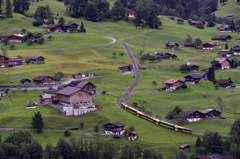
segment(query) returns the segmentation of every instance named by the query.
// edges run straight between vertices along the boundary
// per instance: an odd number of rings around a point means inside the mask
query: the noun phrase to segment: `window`
[[[90,101],[87,102],[90,103]]]

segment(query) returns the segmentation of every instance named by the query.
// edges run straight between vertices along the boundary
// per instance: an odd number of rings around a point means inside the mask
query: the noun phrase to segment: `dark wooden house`
[[[104,132],[105,134],[114,135],[120,135],[124,133],[125,131],[125,124],[122,123],[117,121],[115,122],[113,122],[103,125],[104,127]]]
[[[217,43],[215,42],[204,42],[202,45],[202,49],[215,49],[217,45]]]
[[[72,76],[74,78],[82,78],[82,74],[80,73],[73,73]]]
[[[147,54],[142,55],[141,59],[148,60],[149,60],[150,53],[149,55],[149,53]]]
[[[232,37],[228,35],[214,35],[216,36],[212,37],[212,40],[217,40],[225,42],[231,42]]]
[[[189,72],[198,72],[199,70],[199,66],[195,65],[188,65],[190,69]]]
[[[177,19],[177,23],[184,23],[184,19]]]
[[[179,149],[186,151],[184,150],[190,150],[190,146],[185,144],[180,146],[179,145]]]
[[[219,31],[222,32],[232,32],[233,31],[233,27],[229,25],[224,25],[223,27],[222,25],[220,29],[219,27]]]
[[[29,59],[31,64],[45,64],[44,58],[45,60],[45,58],[41,56],[32,55],[26,58]]]
[[[144,28],[145,26],[141,23],[140,23],[136,25],[136,28]]]
[[[186,120],[188,120],[190,122],[198,121],[204,118],[204,114],[198,111],[194,110],[190,110],[184,113],[184,114],[186,118]]]
[[[23,78],[23,79],[20,80],[20,83],[25,85],[26,84],[31,84],[31,80]]]
[[[133,66],[131,65],[127,66],[125,66],[119,67],[117,68],[119,69],[123,72],[128,72],[133,70]]]
[[[166,45],[166,49],[174,49],[178,50],[179,48],[179,44],[175,43],[167,43]]]
[[[57,77],[43,76],[39,76],[35,78],[34,77],[33,82],[37,85],[46,85],[55,84],[59,84],[60,79]]]
[[[205,118],[220,118],[221,116],[221,112],[218,111],[214,109],[208,109],[202,112],[204,116],[202,117]]]
[[[236,25],[235,27],[235,31],[238,31],[236,32],[240,31],[240,25]]]
[[[177,88],[182,86],[184,82],[180,80],[176,79],[170,79],[164,82],[165,86],[165,90],[167,91],[171,91],[177,89]]]
[[[80,89],[85,91],[90,92],[93,94],[97,93],[96,92],[96,86],[90,82],[84,81],[79,81],[81,82],[74,87],[79,88],[80,88]]]
[[[230,67],[230,60],[229,60],[226,58],[217,58],[214,60],[218,62],[218,65],[215,66],[215,69],[229,69]]]
[[[38,41],[43,35],[40,33],[30,33],[29,35],[28,33],[28,38],[32,41],[37,40]]]
[[[206,72],[202,72],[198,75],[203,79],[208,79],[208,73]]]
[[[197,84],[201,82],[201,77],[197,74],[190,74],[192,75],[188,75],[184,77],[185,79],[185,83],[188,84]]]
[[[240,46],[236,46],[232,48],[232,50],[235,56],[236,55],[240,55]]]
[[[222,49],[221,52],[222,57],[230,57],[231,56],[231,52],[230,49]]]
[[[48,32],[55,32],[62,33],[64,28],[65,27],[59,24],[52,24],[44,26],[45,30],[46,28]]]
[[[128,134],[128,140],[136,140],[137,136],[137,132],[134,132],[134,131]]]
[[[231,79],[231,78],[227,79],[221,79],[216,82],[218,83],[220,87],[227,88],[231,88],[232,87],[232,83],[233,83]]]
[[[65,23],[64,27],[67,32],[77,32],[78,31],[78,27],[79,25],[75,23],[70,23],[70,22],[66,24]]]
[[[227,14],[227,18],[230,19],[234,19],[234,14]]]
[[[13,35],[7,37],[7,38],[10,44],[11,43],[19,43],[25,41],[23,40],[24,36],[25,35],[19,34],[15,34]]]
[[[194,47],[194,44],[192,43],[184,43],[184,47]]]

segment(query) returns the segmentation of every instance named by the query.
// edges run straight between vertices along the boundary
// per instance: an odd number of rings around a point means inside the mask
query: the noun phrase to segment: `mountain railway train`
[[[181,132],[189,134],[192,134],[192,129],[187,128],[176,125],[160,120],[147,115],[135,109],[130,107],[124,103],[122,103],[121,106],[122,108],[130,113],[146,120],[155,124],[172,130]]]

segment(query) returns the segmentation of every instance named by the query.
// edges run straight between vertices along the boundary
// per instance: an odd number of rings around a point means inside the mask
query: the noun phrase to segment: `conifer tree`
[[[208,71],[208,80],[212,82],[216,81],[215,80],[215,73],[213,68],[211,66]]]
[[[31,123],[34,129],[37,129],[38,132],[42,132],[42,128],[44,127],[44,123],[42,118],[42,114],[40,112],[36,112],[38,113],[35,113],[32,119],[32,123]]]
[[[80,28],[81,31],[84,30],[84,25],[82,20]]]
[[[5,14],[7,18],[12,18],[12,6],[10,0],[6,0]]]
[[[200,147],[201,147],[201,140],[198,136],[198,138],[196,142],[195,148]]]
[[[233,20],[232,20],[230,25],[233,29],[234,31],[235,29],[235,24]]]
[[[228,44],[226,42],[225,47],[225,49],[228,49]]]

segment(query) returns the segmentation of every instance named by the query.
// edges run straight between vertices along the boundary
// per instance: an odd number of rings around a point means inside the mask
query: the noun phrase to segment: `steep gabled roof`
[[[220,84],[227,84],[230,83],[228,82],[233,83],[231,79],[231,78],[227,79],[219,79],[217,83]]]
[[[80,92],[80,89],[75,87],[71,87],[69,86],[67,87],[66,87],[61,90],[57,92],[57,94],[66,95],[68,96],[73,94],[74,93],[78,92],[79,90]]]
[[[29,81],[31,82],[31,80],[23,78],[23,79],[20,80],[20,82]]]
[[[202,72],[198,75],[201,77],[202,77],[208,73],[206,72]]]
[[[216,58],[215,61],[217,61],[221,64],[222,63],[226,60],[230,61],[226,58]]]
[[[191,77],[195,79],[201,78],[202,77],[197,74],[190,74],[192,75],[188,75],[183,78]]]
[[[23,59],[21,58],[10,58],[8,59],[10,62],[17,61],[23,61]]]
[[[45,58],[41,56],[32,55],[26,58],[31,59],[36,59],[40,57],[42,57],[44,60]]]
[[[231,36],[227,35],[214,35],[216,36],[212,37],[212,40],[224,40],[228,37],[233,38]]]
[[[170,79],[166,81],[163,83],[168,84],[173,84],[177,82],[178,81],[184,83],[183,81],[176,79]]]
[[[41,81],[46,78],[50,76],[39,76],[33,79],[35,81]]]
[[[64,25],[65,27],[68,26],[75,25],[79,26],[79,25],[75,23],[69,23],[71,22],[68,23]]]
[[[110,124],[120,127],[123,126],[127,125],[120,122],[116,121],[117,122],[113,122],[103,125],[104,126]]]
[[[59,26],[63,27],[61,26],[63,25],[57,24],[52,24],[44,26],[46,28],[55,28]]]
[[[201,113],[206,114],[214,110],[217,112],[222,113],[214,109],[208,109],[204,111]]]

